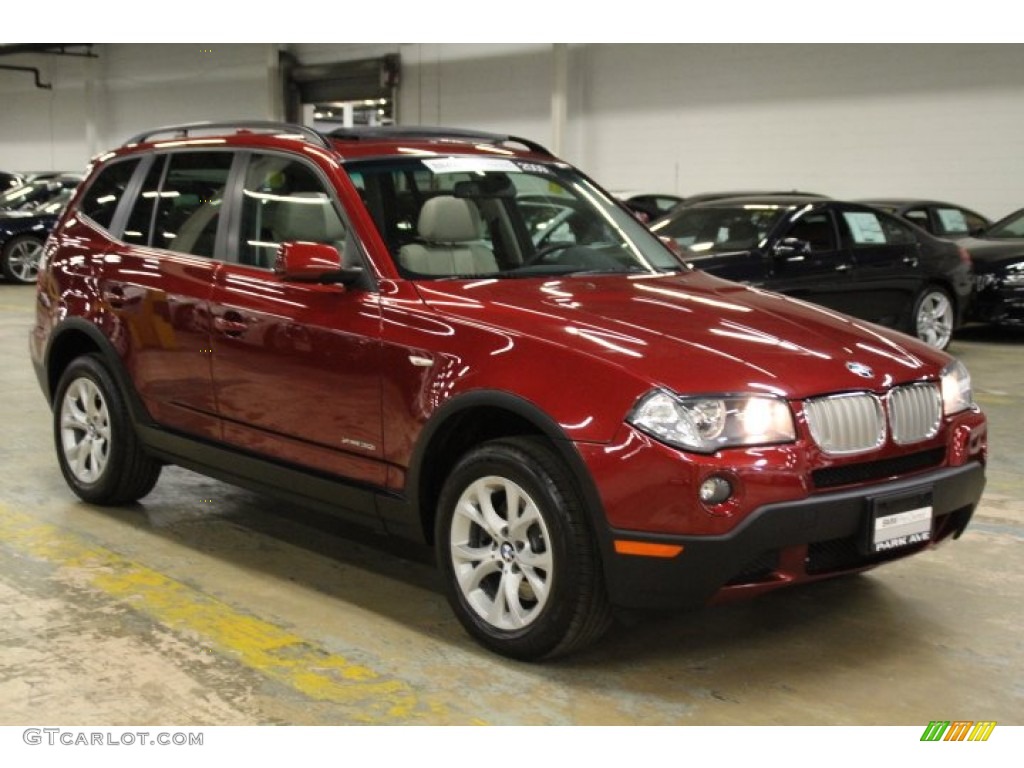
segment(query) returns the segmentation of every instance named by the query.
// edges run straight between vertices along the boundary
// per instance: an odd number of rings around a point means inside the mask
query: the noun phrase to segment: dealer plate
[[[870,554],[885,552],[930,541],[933,521],[932,491],[928,490],[877,497],[871,500],[871,508],[866,545]]]

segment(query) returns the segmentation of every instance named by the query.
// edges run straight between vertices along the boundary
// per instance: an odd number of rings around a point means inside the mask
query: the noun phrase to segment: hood
[[[681,393],[742,392],[762,391],[793,398],[846,390],[883,389],[894,384],[936,375],[950,358],[909,337],[796,300],[698,272],[656,277],[585,276],[550,279],[521,279],[420,282],[417,287],[424,301],[437,312],[557,347],[555,354],[594,356],[646,381],[649,386],[664,386]],[[870,376],[856,375],[847,365],[857,363],[870,369]]]

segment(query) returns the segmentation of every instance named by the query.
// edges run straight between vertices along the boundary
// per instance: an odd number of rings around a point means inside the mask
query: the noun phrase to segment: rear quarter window
[[[129,184],[140,161],[137,157],[127,160],[112,163],[101,170],[83,197],[79,205],[79,212],[103,228],[109,229],[119,204]]]

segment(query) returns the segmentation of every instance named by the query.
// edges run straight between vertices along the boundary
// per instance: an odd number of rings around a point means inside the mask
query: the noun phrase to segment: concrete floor
[[[990,417],[992,459],[986,497],[965,537],[938,550],[867,574],[683,615],[632,619],[587,653],[556,663],[526,666],[484,652],[463,633],[440,594],[437,577],[421,553],[342,530],[334,522],[172,467],[143,505],[105,510],[82,504],[66,488],[54,459],[49,414],[28,363],[26,338],[34,299],[33,289],[0,284],[0,368],[3,372],[0,520],[0,725],[59,723],[84,725],[391,724],[880,724],[924,726],[931,720],[993,720],[1006,725],[1024,725],[1024,485],[1019,468],[1024,444],[1024,336],[970,328],[951,347],[973,371],[977,397]]]

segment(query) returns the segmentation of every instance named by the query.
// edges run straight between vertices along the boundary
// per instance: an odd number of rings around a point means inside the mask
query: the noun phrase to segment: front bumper
[[[682,550],[675,557],[647,557],[614,553],[606,556],[605,571],[611,602],[622,607],[665,609],[695,607],[714,600],[772,590],[779,587],[873,567],[881,563],[904,557],[963,533],[980,499],[985,482],[983,463],[974,460],[962,466],[940,469],[908,478],[842,491],[820,494],[797,501],[768,504],[757,509],[728,534],[707,536],[654,535],[612,529],[612,538],[680,546]],[[933,516],[931,540],[872,555],[864,554],[861,544],[866,537],[873,499],[894,494],[909,494],[931,491]]]

